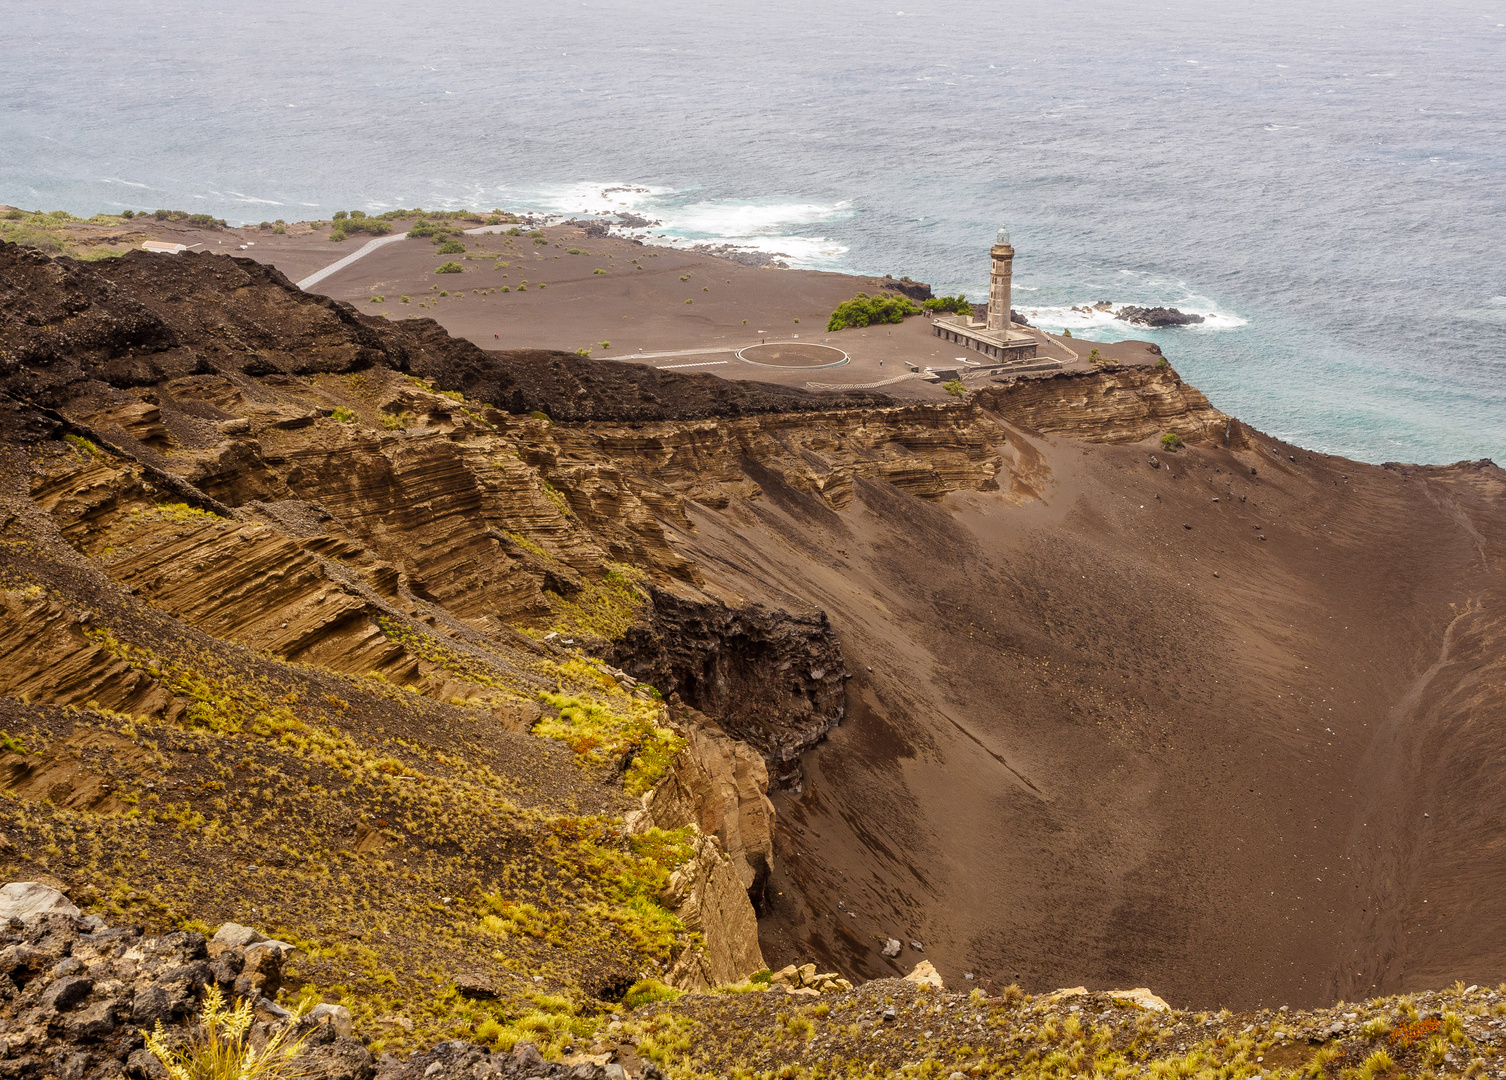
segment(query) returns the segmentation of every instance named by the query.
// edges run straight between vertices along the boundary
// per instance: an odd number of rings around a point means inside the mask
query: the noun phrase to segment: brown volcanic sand
[[[916,939],[952,986],[969,971],[992,985],[1121,987],[1148,985],[1179,1005],[1314,1003],[1409,988],[1506,978],[1506,851],[1500,839],[1506,590],[1497,542],[1506,530],[1506,482],[1495,467],[1387,470],[1303,453],[1260,438],[1262,450],[1186,449],[1151,469],[1148,446],[1086,445],[1013,433],[1008,494],[959,492],[934,505],[863,480],[853,505],[837,514],[813,497],[761,479],[766,494],[740,515],[697,513],[689,545],[749,597],[815,602],[831,614],[852,671],[849,721],[806,759],[806,791],[779,799],[779,856],[772,913],[762,922],[766,957],[774,966],[808,957],[863,977],[906,971],[922,957],[907,946]],[[879,955],[889,935],[908,943],[898,961]]]

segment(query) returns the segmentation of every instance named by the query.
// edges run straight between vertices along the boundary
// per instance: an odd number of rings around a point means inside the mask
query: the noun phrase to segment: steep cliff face
[[[798,787],[799,755],[840,723],[845,711],[845,681],[848,674],[835,637],[824,612],[793,614],[753,605],[731,608],[719,603],[688,599],[657,589],[652,592],[651,614],[611,645],[611,658],[636,677],[681,696],[696,708],[715,717],[726,732],[760,750],[780,785]]]
[[[1009,421],[1025,429],[1092,442],[1136,442],[1173,432],[1192,442],[1213,442],[1238,449],[1246,446],[1239,423],[1211,406],[1204,394],[1184,382],[1169,365],[1152,369],[1112,367],[1088,374],[1060,373],[1041,379],[1023,379],[979,390],[975,400],[982,407],[996,412]]]

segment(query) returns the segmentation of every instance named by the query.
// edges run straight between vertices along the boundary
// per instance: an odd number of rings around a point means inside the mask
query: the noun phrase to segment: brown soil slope
[[[1305,1001],[1506,975],[1500,828],[1504,477],[1493,465],[1383,469],[1305,453],[1242,428],[1167,369],[1119,369],[1017,382],[947,405],[811,394],[550,355],[488,354],[428,327],[393,326],[290,288],[275,270],[212,256],[125,259],[93,268],[0,250],[0,354],[16,445],[9,512],[34,568],[60,543],[66,562],[205,633],[346,678],[383,671],[446,708],[472,709],[488,688],[458,652],[525,674],[537,653],[516,632],[560,625],[598,654],[697,705],[756,748],[785,787],[762,942],[770,963],[814,957],[854,976],[906,971],[919,956],[881,957],[884,939],[917,940],[953,986],[968,972],[993,983],[1151,985],[1175,1002]],[[182,720],[152,685],[77,651],[115,695],[101,704]],[[5,692],[65,705],[69,668],[34,663]],[[236,538],[189,529],[160,507],[170,500],[238,521]],[[628,619],[611,606],[612,572],[640,574],[644,595]],[[22,596],[7,647],[46,621]],[[87,594],[78,590],[53,637],[73,635]],[[108,444],[105,460],[58,442],[67,433]],[[487,723],[528,725],[510,697]],[[1169,429],[1190,445],[1168,454],[1155,441]]]

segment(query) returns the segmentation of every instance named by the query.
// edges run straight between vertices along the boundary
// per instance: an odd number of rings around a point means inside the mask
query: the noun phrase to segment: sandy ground
[[[613,237],[588,239],[578,227],[559,226],[543,229],[547,242],[540,246],[527,236],[488,235],[467,237],[462,274],[435,275],[434,269],[446,260],[427,239],[415,238],[381,247],[313,288],[373,315],[434,318],[453,334],[490,349],[589,349],[593,357],[800,387],[870,387],[898,396],[946,400],[944,389],[911,376],[912,369],[954,368],[985,359],[937,338],[927,316],[912,317],[903,323],[828,333],[824,328],[834,307],[860,292],[884,293],[885,279],[820,272],[744,266],[716,256],[652,246]],[[339,245],[328,242],[327,233],[296,231],[281,237],[254,228],[238,234],[254,243],[244,254],[275,266],[297,281],[356,249],[365,239],[355,235]],[[738,349],[763,342],[822,343],[848,353],[847,364],[810,369],[761,366],[737,357]],[[1073,359],[1072,343],[1041,334],[1040,356],[1060,360],[1067,368],[1086,368],[1085,355]],[[1159,359],[1142,342],[1100,347],[1103,355],[1131,365]]]
[[[560,225],[543,229],[545,243],[498,233],[464,236],[465,254],[441,256],[430,238],[409,238],[383,246],[313,286],[311,290],[351,303],[366,314],[394,319],[427,317],[485,349],[587,349],[594,357],[809,389],[871,388],[903,399],[948,400],[940,384],[916,377],[926,369],[964,369],[987,359],[936,337],[928,315],[913,317],[903,323],[829,333],[824,329],[834,307],[858,293],[885,294],[886,279],[823,272],[747,266],[713,255],[642,244],[618,237],[587,238],[580,227]],[[131,234],[192,245],[198,250],[252,258],[276,267],[295,283],[358,250],[371,237],[360,233],[334,244],[327,227],[293,222],[282,235],[261,228],[209,229],[137,218]],[[1160,357],[1147,342],[1079,343],[1037,332],[1040,358],[1059,361],[1066,370],[1087,370],[1087,349],[1098,348],[1104,358],[1131,365],[1155,363]],[[828,344],[848,354],[840,366],[763,365],[736,355],[743,347],[769,342]],[[464,267],[460,274],[434,274],[438,266],[453,259]],[[409,230],[412,220],[393,220],[393,233]],[[970,385],[984,385],[990,376],[964,380]],[[79,233],[98,231],[89,226],[74,226]]]
[[[1506,581],[1497,545],[1506,528],[1499,469],[1442,482],[1426,470],[1389,470],[1306,453],[1263,439],[1254,453],[1203,447],[1169,455],[1152,446],[1091,446],[1013,432],[1007,493],[957,493],[934,505],[865,481],[853,506],[836,514],[805,492],[771,490],[741,516],[699,514],[692,543],[751,597],[800,597],[829,611],[851,670],[848,721],[806,758],[806,790],[780,797],[774,910],[762,923],[766,956],[775,966],[807,956],[867,977],[905,972],[923,956],[909,947],[894,961],[879,953],[886,938],[920,942],[950,984],[1019,982],[1027,988],[1151,986],[1174,1003],[1203,1007],[1351,1000],[1398,989],[1506,979],[1506,846],[1500,839]]]

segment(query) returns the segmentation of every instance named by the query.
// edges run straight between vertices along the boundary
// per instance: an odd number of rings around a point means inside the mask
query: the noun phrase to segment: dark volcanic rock
[[[1017,310],[1011,309],[1010,314],[1011,321],[1017,325],[1026,326],[1031,325],[1024,315]]]
[[[652,587],[653,615],[613,644],[610,658],[639,680],[648,682],[667,696],[674,692],[695,708],[715,718],[728,734],[757,748],[768,764],[773,782],[793,787],[801,778],[800,753],[823,738],[844,717],[846,665],[825,612],[804,614],[772,610],[756,605],[734,608],[681,598],[665,590]]]
[[[1174,308],[1158,307],[1150,308],[1134,306],[1127,306],[1120,309],[1116,314],[1117,319],[1131,324],[1155,328],[1198,324],[1204,322],[1204,317],[1194,314],[1184,313]]]
[[[355,372],[378,366],[421,376],[443,390],[456,390],[515,414],[538,410],[563,421],[660,421],[890,404],[890,398],[868,391],[820,394],[768,384],[726,381],[711,375],[660,371],[646,366],[540,350],[489,352],[451,336],[432,320],[406,320],[400,325],[358,313],[351,305],[300,291],[278,270],[250,260],[198,252],[170,258],[139,251],[90,264],[46,255],[0,241],[0,390],[53,409],[104,384],[118,389],[147,386],[192,375],[299,376]]]
[[[930,299],[933,295],[931,286],[926,283],[913,281],[908,279],[885,279],[883,288],[895,290],[914,300],[920,301]]]

